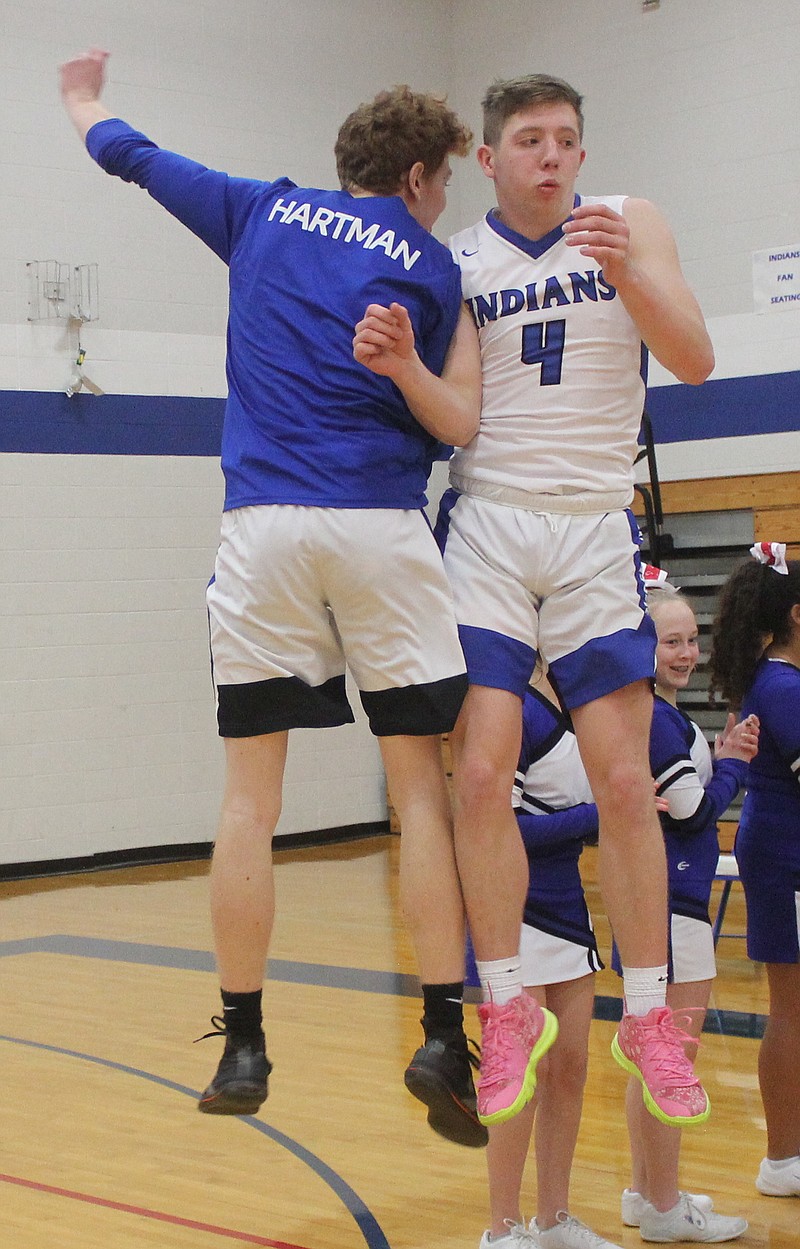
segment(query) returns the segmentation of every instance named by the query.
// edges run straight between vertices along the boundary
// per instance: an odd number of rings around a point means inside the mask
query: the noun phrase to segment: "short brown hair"
[[[426,174],[434,173],[450,153],[463,157],[469,152],[473,134],[439,96],[413,92],[407,85],[400,85],[378,94],[373,101],[361,105],[349,115],[340,128],[335,147],[337,171],[343,190],[358,188],[379,195],[396,194],[404,175],[418,162],[422,162]]]
[[[499,142],[505,122],[517,112],[532,105],[556,103],[567,103],[573,108],[577,117],[579,138],[583,137],[584,120],[582,110],[583,97],[564,80],[544,74],[533,74],[515,79],[495,81],[488,89],[482,102],[483,114],[483,142],[492,147]]]

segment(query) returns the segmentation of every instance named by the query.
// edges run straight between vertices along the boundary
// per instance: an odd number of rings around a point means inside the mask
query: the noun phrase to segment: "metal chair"
[[[734,854],[728,854],[722,853],[719,857],[714,880],[723,882],[723,887],[716,915],[713,924],[713,938],[715,949],[720,937],[735,938],[741,938],[746,936],[746,932],[722,933],[722,928],[733,883],[740,880],[738,865]]]

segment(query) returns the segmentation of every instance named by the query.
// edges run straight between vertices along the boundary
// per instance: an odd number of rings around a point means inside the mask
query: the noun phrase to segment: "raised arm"
[[[89,129],[98,122],[114,116],[101,104],[100,99],[105,81],[105,64],[109,53],[94,47],[87,52],[67,62],[60,67],[60,87],[63,103],[80,137],[84,142]]]
[[[629,198],[624,201],[622,216],[604,205],[580,205],[563,228],[569,244],[600,262],[605,277],[616,289],[647,347],[661,364],[683,382],[700,385],[714,368],[714,353],[701,310],[682,273],[675,241],[667,222],[655,206],[647,200]]]
[[[437,377],[421,361],[415,349],[413,328],[406,309],[395,302],[388,307],[371,303],[356,328],[353,349],[354,358],[377,374],[390,378],[400,390],[414,416],[427,431],[445,444],[465,446],[477,432],[480,420],[481,390],[481,367],[477,333],[466,306],[462,307],[457,327],[450,344],[441,377]]]

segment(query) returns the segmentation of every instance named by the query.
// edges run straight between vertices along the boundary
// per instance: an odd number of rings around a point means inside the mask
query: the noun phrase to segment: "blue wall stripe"
[[[726,379],[711,380],[698,387],[683,384],[652,388],[648,391],[646,405],[651,419],[656,444],[786,432],[800,430],[800,370],[788,372]]]
[[[0,391],[0,451],[35,454],[193,456],[219,457],[225,400],[218,398],[79,394],[70,398],[59,392]]]
[[[0,452],[40,454],[199,456],[219,457],[225,401],[220,398],[78,394],[71,398],[60,392],[0,391]],[[800,370],[788,372],[709,381],[699,388],[684,384],[649,389],[647,403],[657,444],[794,431],[800,430]]]

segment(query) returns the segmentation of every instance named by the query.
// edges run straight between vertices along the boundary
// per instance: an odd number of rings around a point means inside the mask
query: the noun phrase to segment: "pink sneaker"
[[[651,1114],[663,1123],[679,1127],[706,1122],[710,1113],[710,1104],[707,1095],[695,1075],[684,1048],[685,1043],[697,1041],[676,1026],[671,1009],[666,1006],[653,1008],[644,1018],[624,1013],[611,1047],[612,1055],[621,1066],[642,1083],[644,1103]]]
[[[533,997],[524,992],[502,1006],[487,1002],[477,1007],[482,1029],[480,1078],[477,1093],[478,1117],[483,1124],[500,1123],[512,1118],[530,1101],[536,1086],[536,1067],[540,1058],[555,1041],[559,1026],[554,1015],[539,1005]]]

